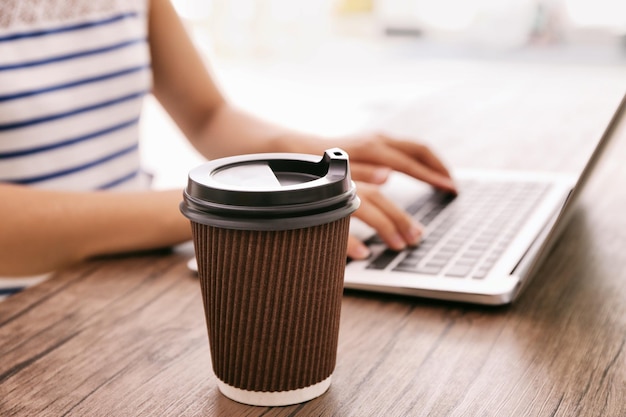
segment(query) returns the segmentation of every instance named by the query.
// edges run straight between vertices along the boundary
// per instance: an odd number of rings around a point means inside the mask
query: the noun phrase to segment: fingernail
[[[363,245],[360,245],[356,247],[355,252],[355,259],[364,259],[370,256],[371,252],[368,247]]]
[[[446,177],[445,176],[443,181],[445,186],[452,191],[457,192],[457,189],[456,185],[452,179]]]
[[[381,184],[387,181],[388,178],[391,171],[390,169],[386,168],[379,168],[374,171],[372,177],[372,182],[374,183]]]
[[[406,247],[406,243],[404,239],[403,239],[401,235],[396,233],[389,238],[389,243],[390,247],[397,250],[401,250],[405,248]]]
[[[421,224],[417,223],[413,223],[408,231],[407,238],[408,242],[412,244],[418,244],[421,240],[424,230]]]

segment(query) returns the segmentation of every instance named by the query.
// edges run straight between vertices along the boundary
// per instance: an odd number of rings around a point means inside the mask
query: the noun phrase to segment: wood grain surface
[[[330,391],[315,400],[295,406],[271,408],[243,406],[219,394],[212,371],[199,284],[185,266],[190,250],[142,254],[89,261],[58,273],[54,277],[0,303],[0,416],[509,416],[626,416],[626,162],[626,133],[611,148],[583,196],[579,209],[559,242],[521,297],[512,305],[494,308],[350,291],[344,293],[337,364]],[[413,110],[421,116],[386,121],[391,132],[419,132],[435,144],[440,154],[455,165],[558,170],[579,170],[626,88],[625,78],[561,77],[556,70],[543,77],[538,85],[522,78],[515,70],[494,80],[487,73],[481,82],[461,80],[458,85],[416,101]]]

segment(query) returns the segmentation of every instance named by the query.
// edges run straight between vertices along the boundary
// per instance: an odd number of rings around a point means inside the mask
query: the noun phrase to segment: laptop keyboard
[[[431,275],[442,275],[447,277],[481,279],[485,278],[491,269],[508,246],[547,190],[548,184],[525,182],[466,182],[459,185],[461,192],[458,196],[437,192],[421,197],[408,207],[407,211],[425,227],[426,231],[422,241],[418,246],[399,252],[387,249],[373,259],[367,269],[387,269]],[[379,237],[375,236],[365,243],[382,243]]]

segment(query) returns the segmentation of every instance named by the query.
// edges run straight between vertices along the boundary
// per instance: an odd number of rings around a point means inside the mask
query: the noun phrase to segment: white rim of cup
[[[328,390],[331,383],[331,375],[329,377],[320,382],[304,388],[292,390],[275,392],[253,391],[245,390],[234,387],[222,381],[218,378],[217,383],[219,390],[227,397],[233,400],[244,404],[258,406],[283,406],[301,403],[311,400],[321,395]]]

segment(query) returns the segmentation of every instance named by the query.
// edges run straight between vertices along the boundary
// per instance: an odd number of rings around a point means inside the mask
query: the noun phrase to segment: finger
[[[421,160],[417,160],[403,152],[392,148],[386,148],[381,152],[381,156],[392,162],[392,167],[397,170],[418,179],[423,181],[440,189],[452,192],[456,192],[456,186],[450,176],[439,172],[424,164]]]
[[[432,151],[428,146],[412,141],[394,139],[386,136],[382,135],[383,140],[384,140],[392,146],[422,162],[430,168],[450,178],[450,173],[444,164]]]
[[[352,179],[356,181],[362,181],[374,184],[382,184],[386,182],[391,172],[391,168],[377,166],[372,164],[357,162],[351,162],[350,167]]]
[[[382,240],[391,248],[397,250],[403,250],[408,244],[413,245],[419,243],[424,229],[410,217],[406,212],[395,205],[376,190],[368,189],[367,185],[359,184],[360,191],[359,195],[362,201],[361,207],[355,212],[355,217],[357,217],[375,229]]]
[[[395,170],[402,172],[415,178],[426,182],[438,188],[452,192],[456,192],[456,186],[450,177],[431,168],[412,154],[407,154],[402,150],[390,145],[384,138],[381,142],[373,144],[362,149],[359,149],[350,154],[352,159],[356,161],[363,161],[372,164],[379,164],[383,166],[387,166]]]
[[[370,256],[371,253],[368,247],[355,237],[350,235],[348,239],[347,256],[351,258],[356,260],[360,260],[365,259]]]

